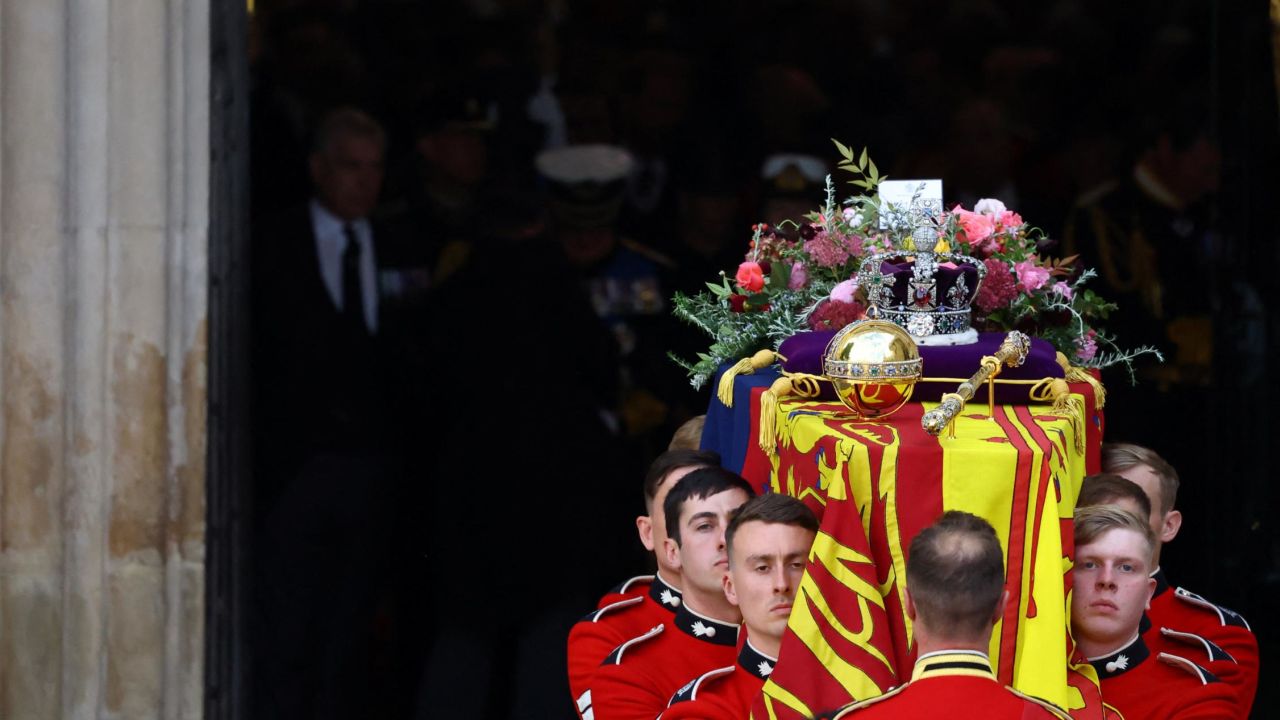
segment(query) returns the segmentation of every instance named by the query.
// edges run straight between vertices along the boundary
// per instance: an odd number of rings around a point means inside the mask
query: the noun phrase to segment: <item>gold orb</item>
[[[828,344],[823,359],[823,372],[833,384],[842,402],[861,419],[884,419],[902,407],[910,398],[915,384],[922,376],[922,363],[916,343],[904,329],[889,321],[870,319],[850,324],[837,333]]]

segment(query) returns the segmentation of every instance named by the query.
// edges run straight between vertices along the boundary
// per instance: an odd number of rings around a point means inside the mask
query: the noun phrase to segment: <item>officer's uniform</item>
[[[659,625],[670,623],[676,610],[682,603],[681,593],[657,576],[640,576],[623,583],[613,589],[602,598],[600,607],[577,622],[570,631],[568,642],[568,670],[570,691],[577,705],[582,706],[584,694],[588,693],[592,678],[606,656],[621,644]],[[643,595],[634,591],[638,588],[644,588]]]
[[[1252,705],[1257,687],[1259,660],[1257,640],[1246,620],[1236,612],[1216,605],[1185,589],[1172,587],[1160,568],[1152,575],[1157,584],[1147,615],[1150,624],[1144,622],[1142,628],[1143,641],[1152,649],[1200,659],[1202,653],[1207,662],[1200,662],[1233,689],[1246,716]],[[1164,635],[1162,628],[1196,636],[1195,640]],[[1208,647],[1197,642],[1202,638],[1214,647]],[[1216,654],[1214,648],[1226,658]],[[1185,649],[1189,643],[1192,650]]]
[[[652,720],[666,709],[672,696],[692,678],[698,677],[709,670],[733,664],[737,651],[738,625],[716,620],[699,614],[682,603],[670,621],[625,642],[610,653],[592,678],[589,690],[579,699],[578,706],[584,720]]]
[[[777,660],[762,653],[752,646],[748,638],[742,645],[735,665],[711,670],[686,684],[671,699],[668,708],[660,715],[661,720],[692,720],[696,718],[711,720],[739,720],[748,716],[753,702],[776,665]]]
[[[1107,656],[1089,659],[1099,676],[1103,700],[1130,720],[1158,720],[1163,718],[1228,720],[1248,717],[1241,710],[1231,689],[1205,668],[1184,657],[1167,653],[1152,654],[1140,635],[1127,646]]]
[[[933,717],[1026,720],[1055,718],[1066,720],[1070,717],[1065,711],[1045,701],[1021,693],[997,682],[986,654],[974,651],[941,651],[924,655],[917,660],[910,682],[880,696],[852,703],[836,712],[832,719],[853,718],[860,720],[883,718],[928,718]]]

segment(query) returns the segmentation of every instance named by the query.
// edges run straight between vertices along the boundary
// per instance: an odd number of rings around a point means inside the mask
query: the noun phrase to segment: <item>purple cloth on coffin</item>
[[[980,334],[977,343],[955,346],[919,346],[925,380],[917,383],[912,395],[912,401],[938,401],[943,394],[955,391],[958,384],[978,370],[981,358],[996,352],[1008,333],[989,332]],[[800,332],[785,340],[779,348],[779,353],[787,359],[782,366],[787,372],[822,375],[822,361],[826,347],[837,331]],[[1003,367],[997,378],[1003,380],[1039,380],[1047,377],[1062,378],[1065,373],[1056,361],[1056,350],[1048,341],[1033,337],[1030,351],[1023,365],[1018,367]],[[995,390],[997,404],[1028,404],[1030,384],[997,384]],[[837,400],[831,385],[823,382],[821,400]],[[975,401],[986,402],[985,384],[975,395]],[[949,378],[944,381],[928,381],[928,378]]]
[[[936,284],[935,304],[950,309],[967,308],[976,294],[978,286],[978,270],[970,264],[955,265],[950,263],[941,263],[934,272]],[[896,280],[892,287],[892,291],[895,305],[913,305],[917,298],[908,298],[910,282],[913,277],[915,264],[913,260],[894,262],[885,260],[881,264],[881,274],[894,276]],[[966,290],[961,302],[953,303],[949,297],[950,290],[956,285],[957,279],[963,276]]]

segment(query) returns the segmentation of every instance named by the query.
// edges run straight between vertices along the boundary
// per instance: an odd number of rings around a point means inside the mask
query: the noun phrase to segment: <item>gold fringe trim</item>
[[[723,405],[733,408],[733,397],[734,383],[737,376],[753,374],[756,370],[761,369],[773,364],[779,360],[786,360],[782,356],[771,350],[761,350],[749,358],[743,358],[729,368],[720,378],[717,389],[717,396]]]
[[[1071,366],[1069,361],[1063,353],[1058,352],[1056,356],[1057,363],[1063,368],[1066,382],[1085,382],[1092,386],[1095,395],[1096,407],[1099,411],[1105,408],[1106,401],[1106,391],[1102,383],[1084,368]]]

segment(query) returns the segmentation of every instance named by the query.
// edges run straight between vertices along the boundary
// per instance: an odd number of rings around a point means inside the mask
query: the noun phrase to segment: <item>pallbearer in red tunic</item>
[[[663,720],[692,719],[739,720],[748,716],[752,703],[776,665],[782,639],[818,526],[817,518],[803,502],[782,494],[769,494],[752,499],[740,508],[730,523],[726,535],[730,571],[725,579],[725,597],[741,610],[746,634],[736,664],[715,669],[691,680],[674,695],[662,716]]]
[[[1235,694],[1212,674],[1189,659],[1166,652],[1153,657],[1139,632],[1144,610],[1155,588],[1155,581],[1148,576],[1155,535],[1145,520],[1112,504],[1078,508],[1074,518],[1076,551],[1072,596],[1072,626],[1078,646],[1099,673],[1103,700],[1127,718],[1244,718],[1248,715],[1237,703]]]
[[[1172,586],[1160,568],[1161,547],[1176,537],[1182,525],[1182,514],[1174,508],[1180,480],[1175,469],[1155,452],[1145,447],[1119,443],[1103,445],[1102,464],[1105,471],[1119,475],[1137,484],[1150,499],[1149,523],[1156,536],[1152,576],[1156,584],[1147,615],[1151,622],[1143,627],[1143,640],[1153,649],[1166,649],[1161,628],[1197,635],[1214,644],[1230,656],[1234,667],[1223,668],[1222,679],[1232,687],[1246,715],[1252,705],[1256,691],[1259,663],[1257,639],[1246,620],[1236,612],[1217,605],[1186,589]]]
[[[723,586],[728,564],[725,535],[730,515],[754,494],[749,484],[739,476],[717,467],[697,469],[684,477],[671,490],[663,503],[668,534],[664,546],[668,561],[680,569],[684,585],[682,601],[671,622],[662,624],[616,648],[591,679],[578,710],[586,720],[654,720],[666,707],[671,696],[690,679],[715,668],[732,664],[737,650],[739,611],[724,597]]]
[[[610,653],[621,644],[661,624],[670,622],[681,603],[680,569],[666,560],[665,553],[659,552],[667,535],[662,505],[671,488],[683,477],[697,468],[719,466],[719,456],[714,451],[676,450],[661,454],[649,468],[644,481],[645,513],[635,519],[640,542],[650,551],[655,551],[658,570],[655,576],[636,576],[614,588],[601,599],[596,609],[573,626],[568,639],[568,669],[570,689],[575,702],[580,707],[590,707],[590,697],[583,697],[589,687],[591,677]]]
[[[987,653],[994,623],[1001,618],[1008,593],[1004,589],[1003,552],[993,528],[983,519],[958,511],[950,511],[912,540],[907,559],[907,614],[912,622],[912,635],[918,656],[910,682],[880,696],[853,703],[833,713],[836,719],[864,720],[908,718],[981,718],[985,720],[1016,720],[1070,718],[1065,711],[1045,701],[1022,694],[996,681]]]

